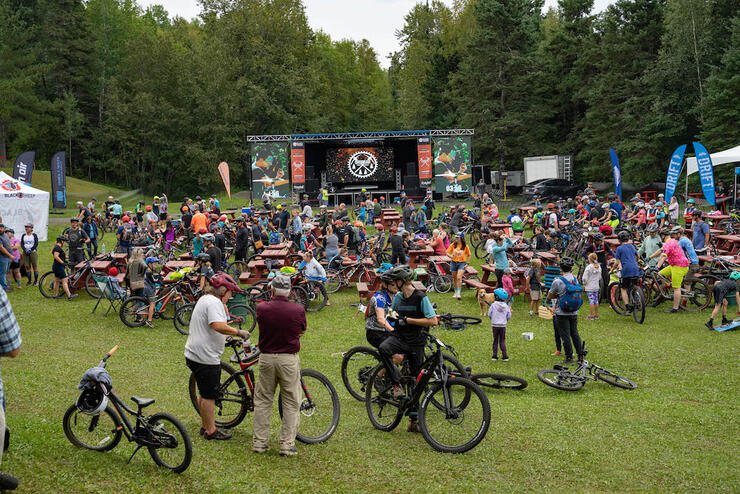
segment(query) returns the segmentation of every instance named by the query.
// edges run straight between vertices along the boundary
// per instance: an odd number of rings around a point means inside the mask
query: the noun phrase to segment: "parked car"
[[[564,179],[539,179],[523,187],[523,194],[525,197],[539,195],[543,198],[558,197],[574,197],[579,190],[578,186]]]

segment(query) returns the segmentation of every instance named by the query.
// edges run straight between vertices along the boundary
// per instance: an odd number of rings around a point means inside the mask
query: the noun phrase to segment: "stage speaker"
[[[308,178],[313,178],[314,176],[314,167],[312,166],[306,166],[305,169],[305,176],[308,180]]]
[[[418,171],[418,166],[416,162],[408,162],[406,165],[406,174],[409,175],[416,175]]]
[[[325,170],[324,172],[323,170],[320,175],[321,184],[321,188],[325,188],[327,183],[326,174]]]
[[[305,193],[308,193],[311,199],[319,190],[321,185],[319,180],[313,179],[309,179],[307,178],[305,182]]]
[[[400,190],[402,185],[401,180],[401,170],[397,169],[395,169],[395,188],[396,190]]]
[[[420,181],[418,175],[407,175],[404,179],[404,185],[406,193],[411,196],[416,196],[420,195]]]

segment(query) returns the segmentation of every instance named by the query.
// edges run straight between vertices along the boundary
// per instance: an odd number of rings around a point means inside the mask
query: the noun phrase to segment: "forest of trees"
[[[9,160],[28,149],[37,150],[37,167],[45,170],[54,151],[67,150],[69,174],[124,187],[167,192],[199,192],[218,183],[217,162],[229,161],[236,189],[245,188],[249,149],[244,136],[255,134],[474,127],[474,161],[513,169],[522,168],[522,157],[543,154],[573,154],[577,178],[609,181],[608,146],[618,149],[626,182],[663,181],[671,152],[678,145],[699,139],[713,152],[737,144],[740,111],[740,8],[736,0],[619,0],[600,13],[593,12],[593,0],[559,0],[557,8],[542,12],[543,0],[457,0],[453,9],[436,0],[419,2],[407,15],[398,36],[400,47],[384,70],[368,41],[335,40],[309,27],[301,0],[200,0],[201,14],[197,20],[172,19],[159,5],[144,10],[132,0],[0,0],[0,154],[5,143]]]

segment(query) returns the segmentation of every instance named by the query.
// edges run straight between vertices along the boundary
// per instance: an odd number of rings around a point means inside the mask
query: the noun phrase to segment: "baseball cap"
[[[291,288],[291,282],[289,277],[284,275],[278,274],[272,280],[269,284],[271,288],[279,290],[287,290]]]

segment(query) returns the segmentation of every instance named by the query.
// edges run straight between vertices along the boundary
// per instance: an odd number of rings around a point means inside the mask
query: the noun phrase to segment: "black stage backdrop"
[[[328,149],[326,153],[326,161],[327,181],[337,184],[346,183],[373,183],[394,180],[394,153],[392,147],[356,147],[350,148]]]

